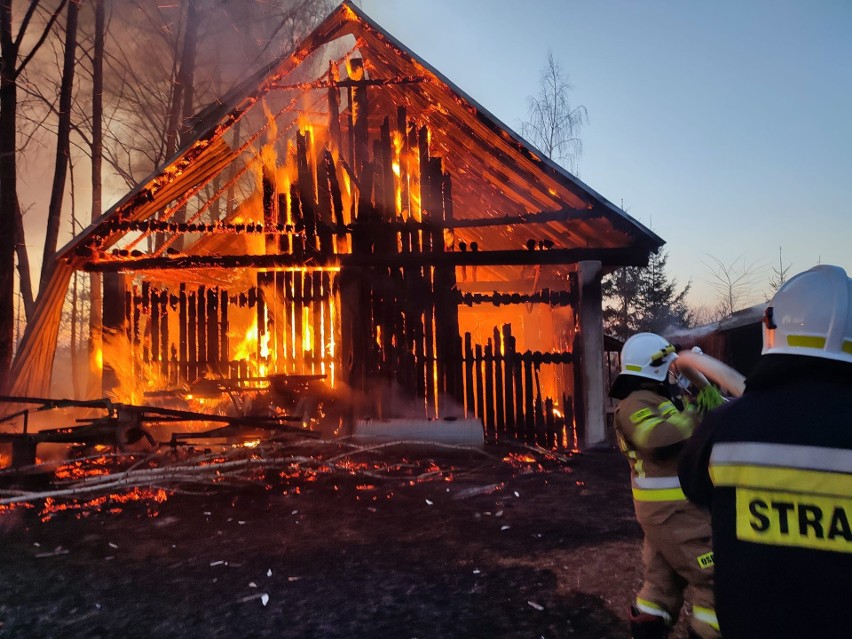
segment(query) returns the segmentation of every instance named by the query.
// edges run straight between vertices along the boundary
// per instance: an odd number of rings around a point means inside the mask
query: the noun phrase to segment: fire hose
[[[745,377],[733,368],[714,358],[703,353],[687,350],[679,353],[676,362],[677,370],[688,378],[697,388],[702,389],[710,383],[714,383],[735,397],[740,397],[745,389]]]

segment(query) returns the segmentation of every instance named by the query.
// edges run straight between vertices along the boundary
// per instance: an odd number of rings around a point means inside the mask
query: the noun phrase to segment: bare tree
[[[778,267],[773,266],[773,274],[770,278],[769,282],[770,290],[765,296],[766,300],[769,301],[788,278],[788,272],[792,265],[790,264],[784,264],[782,254],[782,248],[779,246],[778,253]]]
[[[729,263],[724,262],[715,256],[709,255],[712,264],[704,264],[710,271],[711,277],[708,281],[717,292],[715,313],[720,320],[731,315],[745,306],[751,297],[755,272],[758,267],[758,262],[746,262],[742,256]]]
[[[568,95],[572,88],[558,61],[554,57],[552,51],[548,51],[546,68],[541,72],[539,91],[537,95],[528,97],[528,112],[529,120],[522,123],[521,132],[527,139],[548,157],[576,173],[582,151],[582,144],[579,134],[581,126],[588,121],[586,106],[572,107]]]
[[[49,13],[41,33],[26,54],[22,50],[23,41],[40,6],[39,0],[31,0],[18,26],[18,32],[13,37],[13,0],[0,0],[0,389],[5,388],[14,345],[14,261],[17,244],[23,245],[24,239],[21,234],[23,227],[19,222],[20,208],[17,192],[17,135],[18,81],[21,73],[48,37],[67,0],[62,0],[56,8]]]
[[[56,253],[70,154],[71,110],[73,96],[74,74],[76,63],[77,28],[80,0],[71,0],[68,4],[64,53],[64,60],[60,86],[57,141],[53,182],[47,220],[47,230],[44,245],[39,291],[45,290],[54,269],[53,255]]]
[[[106,17],[105,0],[94,0],[95,17],[94,46],[92,57],[92,125],[91,146],[92,184],[91,221],[94,222],[102,213],[103,114],[103,67],[105,48]],[[88,359],[89,369],[87,397],[99,396],[101,388],[100,367],[97,361],[97,353],[101,350],[102,300],[101,288],[102,282],[100,274],[92,273],[89,278],[90,298]]]

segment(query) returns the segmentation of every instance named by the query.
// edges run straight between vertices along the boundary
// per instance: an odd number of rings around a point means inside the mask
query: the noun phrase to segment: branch
[[[45,27],[39,39],[26,57],[22,61],[19,67],[13,74],[13,80],[16,80],[29,62],[47,38],[53,25],[58,18],[61,12],[64,8],[68,0],[61,0],[60,5],[52,15]],[[19,40],[16,44],[16,50],[26,26],[23,23],[18,35]],[[38,4],[38,0],[34,0],[30,6],[32,11],[32,7]],[[31,17],[29,10],[26,20]]]

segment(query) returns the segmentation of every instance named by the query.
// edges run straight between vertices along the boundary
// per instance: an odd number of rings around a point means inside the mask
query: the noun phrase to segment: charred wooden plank
[[[484,350],[483,365],[484,363],[484,381],[485,391],[484,395],[485,407],[485,421],[487,424],[487,431],[494,435],[498,432],[495,421],[494,398],[495,394],[494,389],[494,374],[493,370],[494,366],[493,345],[492,339],[488,337]]]
[[[178,381],[179,383],[187,380],[187,361],[188,351],[187,328],[188,317],[187,316],[187,291],[185,283],[181,283],[179,291],[179,305],[178,320],[179,324],[178,351],[178,360],[179,364],[178,371]]]
[[[500,434],[505,434],[506,424],[504,406],[504,382],[503,369],[505,361],[505,347],[499,330],[496,326],[493,330],[494,350],[494,372],[495,406],[495,421],[496,431]]]
[[[511,333],[511,324],[505,324],[502,328],[502,339],[504,356],[503,361],[505,392],[504,394],[506,406],[506,419],[507,429],[509,433],[514,435],[516,432],[516,423],[514,377],[515,363],[515,339]]]
[[[364,174],[364,170],[369,161],[368,154],[368,96],[366,84],[357,84],[364,79],[364,61],[360,58],[351,58],[349,62],[350,80],[355,81],[350,88],[350,112],[351,124],[352,154],[351,163],[360,180]]]
[[[329,137],[338,153],[342,152],[342,138],[340,124],[340,103],[339,80],[339,73],[337,65],[333,61],[329,61],[329,74],[328,105]]]
[[[189,380],[195,380],[198,376],[198,356],[197,341],[198,337],[197,324],[197,293],[194,291],[189,293],[187,300],[188,312],[188,325],[187,330],[188,352],[187,356],[188,362],[188,369],[187,373]]]
[[[197,334],[199,375],[203,375],[207,370],[207,366],[210,362],[207,358],[207,296],[206,287],[200,286],[198,290],[197,301]]]
[[[426,251],[418,253],[381,255],[363,252],[358,254],[325,256],[312,253],[304,257],[287,255],[202,255],[111,260],[100,260],[86,263],[83,267],[85,271],[102,273],[164,269],[203,268],[270,268],[308,265],[321,267],[346,265],[354,266],[416,267],[443,265],[450,266],[470,266],[565,265],[587,260],[598,260],[609,266],[629,265],[636,266],[647,266],[647,254],[643,249],[631,248],[577,248],[573,249],[554,249],[541,251],[513,250],[432,253]],[[364,227],[365,239],[369,237],[369,231]]]

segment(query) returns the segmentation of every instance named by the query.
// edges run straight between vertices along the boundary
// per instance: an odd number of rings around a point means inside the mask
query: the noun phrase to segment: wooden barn
[[[273,389],[270,401],[285,412],[320,405],[319,398],[347,396],[347,418],[417,416],[423,419],[479,418],[488,438],[511,437],[552,447],[580,447],[604,440],[604,385],[600,277],[621,265],[644,265],[663,240],[572,175],[544,157],[463,92],[350,3],[344,2],[290,53],[196,116],[193,140],[57,254],[56,272],[17,353],[10,396],[48,396],[62,305],[74,270],[102,274],[103,313],[102,390],[119,401],[138,404],[175,395],[186,403],[202,397],[219,411],[215,393],[235,410],[248,410],[240,397]]]

